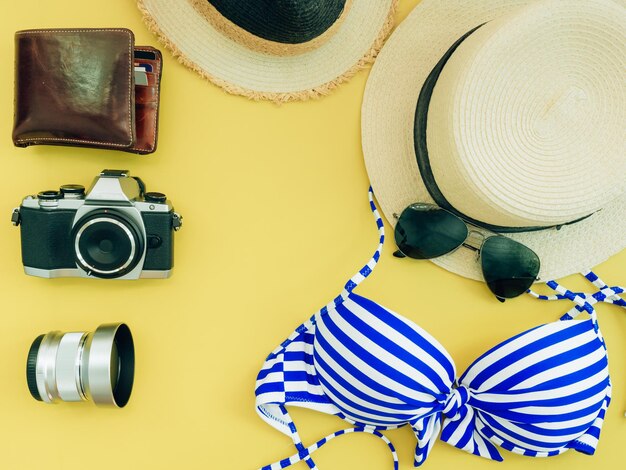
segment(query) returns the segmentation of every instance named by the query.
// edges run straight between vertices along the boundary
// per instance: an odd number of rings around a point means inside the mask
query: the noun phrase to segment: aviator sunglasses
[[[477,252],[477,259],[480,259],[484,280],[489,288],[501,302],[518,296],[527,291],[537,279],[540,267],[540,260],[536,253],[522,244],[502,235],[490,231],[486,236],[482,227],[480,231],[472,229],[473,225],[447,210],[433,204],[417,203],[408,206],[399,217],[395,214],[397,221],[394,234],[396,244],[399,250],[393,255],[400,258],[409,257],[415,259],[432,259],[451,253],[462,246]],[[470,243],[470,237],[479,239],[478,245]]]

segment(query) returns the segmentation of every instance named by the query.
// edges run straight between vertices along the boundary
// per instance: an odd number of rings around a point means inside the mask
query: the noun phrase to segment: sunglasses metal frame
[[[440,210],[447,213],[463,222],[466,226],[467,230],[467,234],[464,240],[455,248],[444,254],[431,258],[425,259],[434,259],[456,252],[459,248],[464,247],[472,251],[476,252],[476,262],[480,261],[483,246],[488,239],[495,237],[509,238],[503,235],[472,223],[444,208],[439,207],[435,204],[425,203],[412,203],[404,209],[403,212],[410,208],[424,208]],[[409,256],[402,252],[399,247],[392,255],[397,258],[409,258],[416,259]],[[472,244],[467,242],[471,240],[473,234],[478,236],[482,239],[479,244]],[[535,255],[540,262],[539,257],[532,249],[521,243],[514,240],[513,241],[521,245]],[[504,302],[506,298],[493,294],[500,302]],[[393,212],[393,217],[398,221],[402,215]],[[481,264],[481,272],[484,279],[484,273]],[[534,281],[539,281],[540,277],[536,276]],[[396,229],[394,227],[394,235]],[[487,232],[486,236],[483,232]]]

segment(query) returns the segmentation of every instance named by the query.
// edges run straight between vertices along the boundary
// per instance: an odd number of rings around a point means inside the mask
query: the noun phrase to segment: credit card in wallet
[[[147,63],[139,62],[134,62],[134,64],[135,68],[140,67],[141,67],[146,70],[145,71],[149,72],[153,72],[153,68],[151,64]]]
[[[137,59],[141,59],[156,60],[157,58],[155,53],[154,52],[144,51],[140,51],[136,50],[135,52],[134,50],[134,58]]]
[[[146,86],[148,86],[148,81],[147,76],[145,71],[143,71],[135,69],[134,73],[135,77],[135,85]]]

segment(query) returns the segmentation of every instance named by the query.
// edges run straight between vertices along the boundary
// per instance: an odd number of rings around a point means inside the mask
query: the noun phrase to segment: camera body
[[[171,275],[174,257],[174,234],[182,225],[182,217],[174,211],[170,201],[162,193],[146,192],[145,184],[137,177],[130,177],[128,170],[103,170],[87,192],[81,185],[64,185],[57,191],[42,191],[36,196],[27,196],[22,202],[21,206],[13,210],[12,223],[21,227],[21,244],[22,258],[26,274],[47,278],[68,277],[92,277],[108,279],[166,278]]]

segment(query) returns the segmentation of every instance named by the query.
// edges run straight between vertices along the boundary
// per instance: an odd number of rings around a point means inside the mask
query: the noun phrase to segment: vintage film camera
[[[174,232],[182,227],[182,217],[174,211],[170,201],[162,193],[146,192],[145,184],[137,177],[130,177],[128,170],[103,170],[87,192],[82,185],[64,185],[57,191],[42,191],[36,196],[26,196],[20,207],[13,210],[12,223],[21,227],[22,258],[26,274],[47,278],[68,277],[91,277],[111,279],[165,278],[170,277],[173,265]]]

